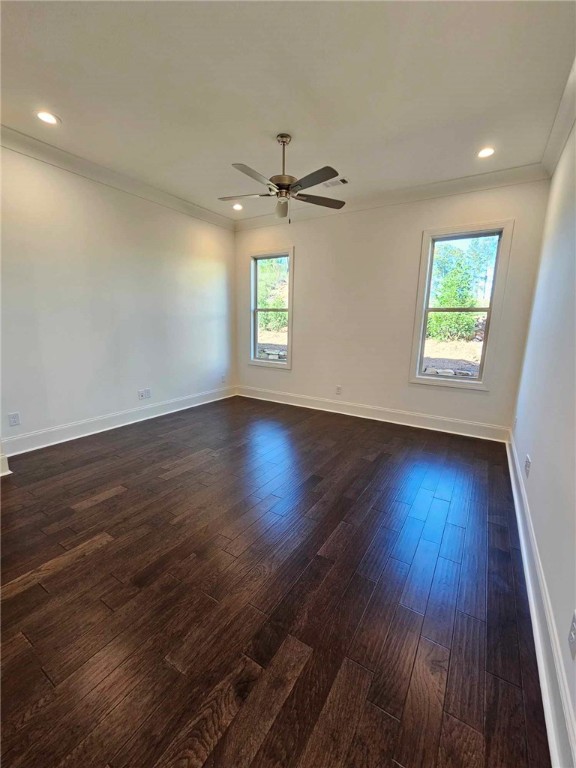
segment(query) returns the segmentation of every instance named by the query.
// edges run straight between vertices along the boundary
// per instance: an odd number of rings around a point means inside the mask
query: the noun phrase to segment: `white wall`
[[[543,581],[545,607],[549,612],[551,638],[561,687],[565,686],[564,702],[565,714],[572,729],[573,762],[576,762],[576,724],[573,719],[576,708],[576,663],[571,656],[567,639],[572,615],[576,607],[576,460],[575,437],[576,415],[576,336],[575,332],[576,314],[576,138],[573,130],[553,176],[545,226],[541,260],[517,405],[517,422],[514,432],[514,444],[520,468],[527,453],[533,462],[527,480],[520,473],[528,508],[526,512],[533,526]],[[571,765],[566,758],[562,765]]]
[[[236,233],[237,278],[234,296],[234,233],[22,154],[4,150],[3,297],[3,385],[2,414],[4,450],[9,454],[193,403],[200,399],[220,396],[222,387],[236,383],[233,362],[235,303],[238,323],[237,377],[243,393],[300,397],[293,402],[319,404],[372,416],[493,437],[503,437],[511,424],[549,183],[536,182],[397,205]],[[501,333],[492,339],[498,372],[488,392],[410,384],[410,360],[422,230],[513,218],[515,225]],[[249,266],[251,253],[295,244],[293,370],[279,371],[249,365]],[[136,400],[137,389],[151,387],[154,398],[143,403]],[[22,426],[7,428],[7,413],[20,411]],[[335,396],[336,383],[343,387],[342,396]]]
[[[360,212],[342,212],[334,216],[236,233],[237,271],[238,376],[243,393],[257,395],[259,389],[289,401],[322,405],[321,398],[339,402],[322,403],[325,407],[426,426],[505,439],[512,421],[541,238],[541,233],[549,185],[544,181],[396,205]],[[497,373],[488,392],[410,383],[410,362],[422,234],[425,229],[481,223],[514,218],[515,224],[500,334],[492,339]],[[291,371],[250,366],[250,255],[287,246],[295,245],[293,336],[293,366]],[[311,401],[271,393],[285,393],[316,398]],[[353,407],[342,402],[372,406],[372,410]],[[340,399],[335,394],[336,384],[343,386]]]
[[[3,391],[2,404],[3,450],[9,455],[15,452],[196,402],[198,393],[211,393],[199,399],[215,398],[231,379],[233,312],[234,234],[229,231],[7,149],[3,151],[3,216],[2,239],[3,277]],[[7,413],[19,411],[21,427],[7,428]],[[151,387],[152,398],[141,403],[137,398],[137,389]],[[73,422],[84,422],[76,427],[58,429]],[[131,412],[145,405],[152,409]]]

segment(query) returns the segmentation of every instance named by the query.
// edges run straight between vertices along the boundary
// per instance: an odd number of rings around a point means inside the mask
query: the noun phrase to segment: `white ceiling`
[[[339,197],[353,203],[399,189],[540,163],[575,53],[575,3],[565,2],[287,2],[3,2],[2,7],[2,96],[3,124],[233,219],[269,214],[273,201],[249,200],[239,215],[217,197],[264,190],[231,167],[232,162],[246,163],[268,176],[279,172],[280,153],[274,137],[282,130],[293,134],[288,152],[288,172],[300,176],[328,163],[350,180],[349,186],[330,190],[318,187],[310,191]],[[60,115],[64,123],[56,127],[44,125],[33,114],[43,108]],[[494,157],[480,161],[475,154],[485,144],[497,148]]]

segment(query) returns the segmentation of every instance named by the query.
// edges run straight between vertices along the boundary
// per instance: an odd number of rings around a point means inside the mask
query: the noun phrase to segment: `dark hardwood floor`
[[[103,768],[297,768],[545,768],[550,765],[533,639],[505,452],[503,444],[240,398],[234,398],[15,457],[2,487],[3,766]]]

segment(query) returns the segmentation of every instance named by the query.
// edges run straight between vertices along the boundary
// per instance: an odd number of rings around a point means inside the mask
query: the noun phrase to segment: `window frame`
[[[463,225],[425,230],[422,234],[422,241],[417,298],[410,369],[410,383],[487,391],[491,382],[506,285],[514,224],[514,220],[499,220],[480,224]],[[464,239],[480,235],[501,233],[494,273],[490,306],[468,308],[464,311],[487,312],[485,335],[478,379],[436,376],[421,374],[420,369],[424,348],[427,318],[430,311],[428,306],[431,284],[433,261],[433,247],[436,240],[449,239]],[[447,311],[446,308],[435,308],[435,311]],[[451,308],[447,310],[457,311]]]
[[[250,279],[251,289],[250,322],[250,355],[249,364],[255,366],[273,368],[281,370],[292,370],[292,328],[294,269],[294,246],[281,249],[252,254],[251,259]],[[266,308],[260,309],[256,306],[257,298],[257,264],[259,260],[272,258],[288,258],[288,308],[274,309]],[[256,358],[257,346],[257,323],[258,313],[264,311],[288,312],[287,353],[286,361],[263,360]]]

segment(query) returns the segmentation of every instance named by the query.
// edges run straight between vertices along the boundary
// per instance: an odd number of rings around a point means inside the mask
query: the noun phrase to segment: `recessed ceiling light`
[[[61,123],[61,119],[57,116],[49,112],[45,111],[40,111],[35,114],[42,121],[49,124],[54,125]]]
[[[239,203],[235,203],[233,206],[233,209],[237,211],[239,211],[243,210],[243,206]]]
[[[478,157],[481,158],[486,158],[492,156],[495,152],[494,148],[490,147],[485,147],[478,152]]]

